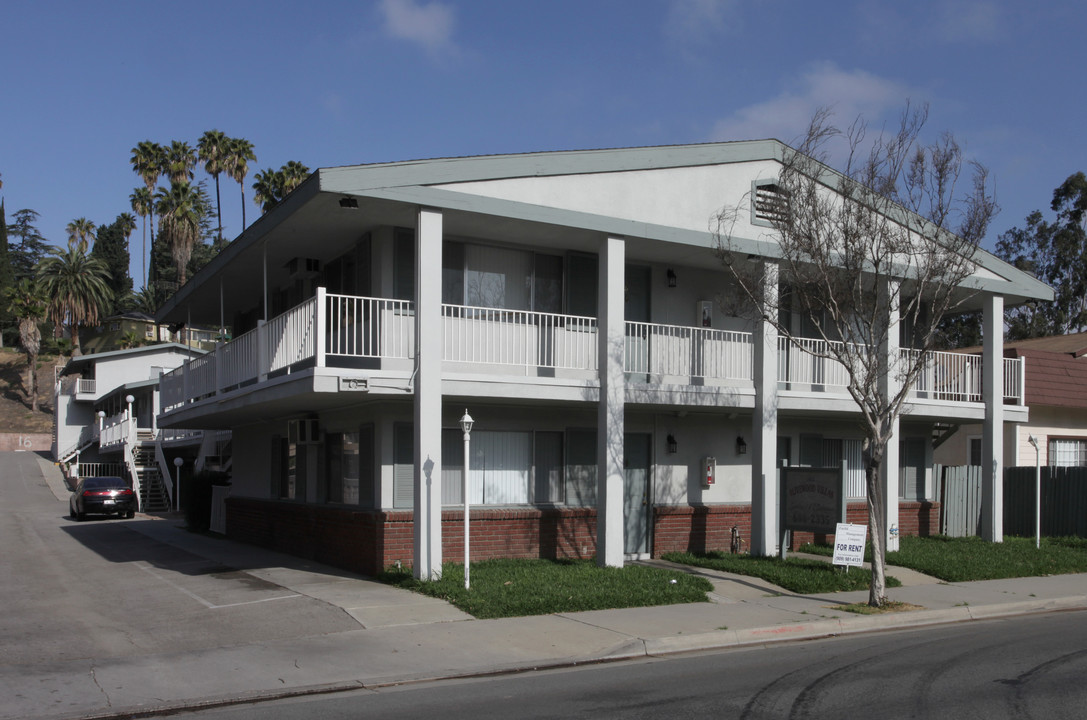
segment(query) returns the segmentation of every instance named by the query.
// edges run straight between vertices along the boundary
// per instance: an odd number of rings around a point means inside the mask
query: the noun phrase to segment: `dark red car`
[[[120,517],[133,518],[137,507],[137,497],[125,479],[118,477],[85,477],[80,480],[70,498],[70,516],[79,521],[84,520],[87,514],[116,514]]]

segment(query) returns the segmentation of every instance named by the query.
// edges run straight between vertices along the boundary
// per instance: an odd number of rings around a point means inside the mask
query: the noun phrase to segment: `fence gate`
[[[960,537],[980,535],[982,510],[982,466],[940,466],[938,476],[940,480],[938,485],[940,506],[940,533],[952,537]]]

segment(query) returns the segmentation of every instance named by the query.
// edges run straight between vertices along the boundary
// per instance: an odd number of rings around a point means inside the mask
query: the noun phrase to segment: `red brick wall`
[[[344,508],[234,497],[227,499],[227,534],[231,538],[371,576],[398,562],[410,567],[413,557],[413,524],[411,511],[356,510]],[[596,512],[594,508],[499,508],[471,511],[471,560],[505,557],[588,558],[596,553]],[[653,557],[674,551],[730,550],[731,528],[737,526],[745,552],[749,547],[751,524],[749,505],[712,505],[708,506],[657,506],[653,512]],[[899,523],[901,535],[927,535],[938,531],[939,504],[927,502],[902,502]],[[463,511],[443,511],[443,558],[455,562],[463,561]],[[851,503],[846,513],[850,522],[867,524],[865,504]],[[831,542],[834,537],[794,532],[793,548],[810,541]]]

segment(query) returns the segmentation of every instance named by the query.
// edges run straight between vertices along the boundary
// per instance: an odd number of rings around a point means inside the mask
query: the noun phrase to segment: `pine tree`
[[[116,314],[129,307],[133,286],[133,282],[129,274],[130,255],[128,249],[123,219],[119,217],[111,224],[102,226],[98,229],[96,242],[90,256],[100,258],[107,268],[107,282],[113,293],[112,301],[105,314]]]

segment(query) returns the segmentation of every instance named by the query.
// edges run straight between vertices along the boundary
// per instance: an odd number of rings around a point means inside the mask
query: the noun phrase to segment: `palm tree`
[[[139,292],[135,293],[133,300],[134,308],[149,315],[154,315],[158,309],[159,301],[158,295],[154,289],[145,285]]]
[[[70,247],[78,245],[80,251],[86,253],[89,247],[89,243],[95,239],[95,232],[96,228],[95,224],[83,216],[74,220],[67,225],[66,230],[69,237],[68,242]]]
[[[164,151],[162,171],[172,183],[191,182],[194,174],[193,169],[196,163],[196,154],[190,145],[183,141],[173,141]]]
[[[200,239],[200,224],[203,214],[198,190],[185,181],[171,183],[170,191],[160,191],[156,196],[156,203],[160,216],[160,237],[170,249],[177,268],[178,287],[187,281],[186,272],[193,248]]]
[[[244,191],[244,184],[248,171],[248,163],[257,161],[252,143],[243,138],[231,138],[228,143],[228,150],[226,160],[226,172],[241,186],[242,232],[246,227],[246,221]]]
[[[37,278],[46,297],[48,315],[58,326],[66,322],[69,326],[73,344],[73,355],[81,354],[79,335],[80,326],[97,324],[100,311],[108,306],[113,294],[106,281],[108,270],[101,258],[90,256],[77,245],[70,244],[66,251],[55,247],[50,250],[52,256],[45,258],[39,263]]]
[[[36,378],[37,357],[40,350],[41,336],[38,324],[45,317],[47,302],[37,283],[28,278],[24,278],[3,293],[11,312],[18,322],[21,343],[27,358],[27,391],[31,401],[31,412],[38,412],[38,392]]]
[[[309,168],[300,162],[296,161],[289,161],[279,170],[283,177],[281,200],[300,185],[309,175]]]
[[[254,193],[254,202],[260,206],[263,214],[269,210],[279,201],[283,180],[282,176],[270,167],[265,170],[258,172],[254,175],[254,182],[252,186]]]
[[[147,238],[147,217],[153,213],[153,207],[154,201],[150,191],[145,187],[141,188],[136,188],[130,196],[130,200],[131,206],[134,212],[143,219],[143,236],[141,256],[142,260],[142,276],[141,283],[143,287],[146,287],[147,279],[147,250],[146,246]]]
[[[230,140],[220,130],[209,130],[202,135],[197,145],[199,160],[204,166],[206,172],[214,178],[216,187],[216,213],[218,226],[217,233],[217,247],[221,248],[223,243],[219,178],[219,174],[226,171],[230,145]]]
[[[129,330],[124,333],[120,339],[119,342],[120,349],[129,349],[137,347],[142,344],[142,339],[134,330]]]
[[[151,198],[156,189],[164,161],[165,152],[161,146],[150,141],[141,141],[132,151],[131,163],[135,172],[139,175],[144,182],[147,192],[147,214],[150,218],[152,244],[154,240],[154,208]],[[143,279],[146,283],[146,267]]]

